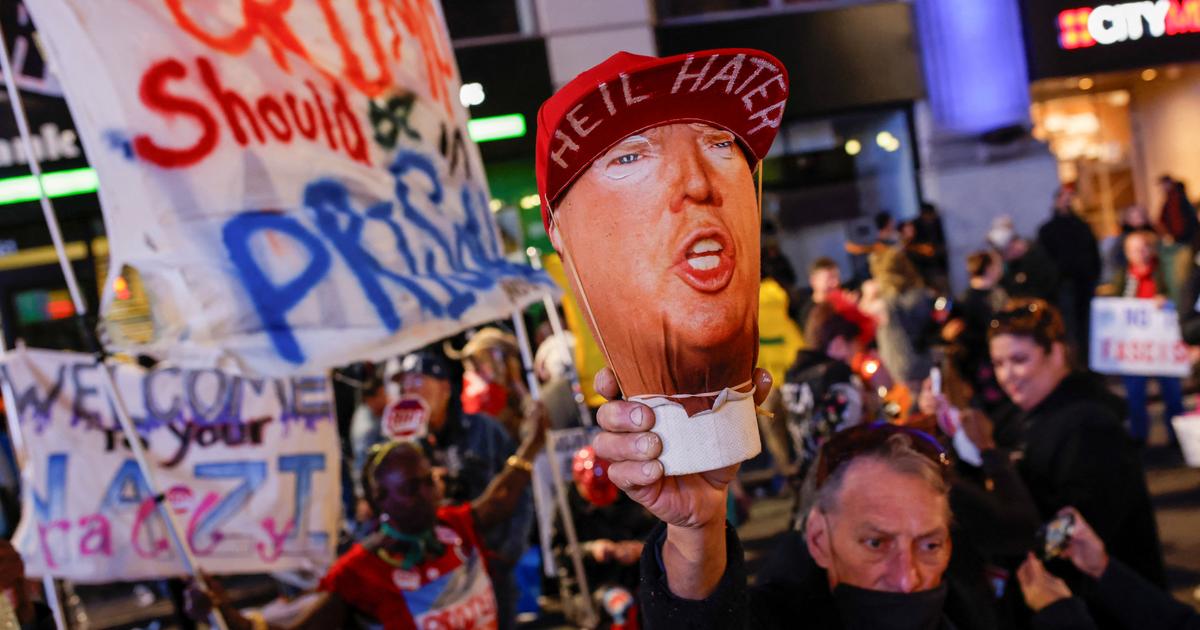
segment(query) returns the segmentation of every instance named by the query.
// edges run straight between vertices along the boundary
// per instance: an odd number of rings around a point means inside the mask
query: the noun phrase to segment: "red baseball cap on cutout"
[[[595,159],[628,136],[653,127],[680,122],[703,122],[733,133],[752,158],[751,168],[765,157],[779,129],[788,94],[788,79],[785,67],[772,55],[754,49],[717,49],[662,58],[619,52],[577,76],[542,104],[538,112],[535,166],[544,225],[549,233],[549,210],[567,188]]]

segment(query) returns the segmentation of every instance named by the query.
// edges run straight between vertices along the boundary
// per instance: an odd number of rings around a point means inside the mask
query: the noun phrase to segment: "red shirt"
[[[1156,263],[1153,263],[1145,267],[1138,267],[1130,266],[1129,271],[1131,277],[1134,282],[1133,294],[1132,297],[1139,298],[1155,298],[1159,293],[1155,281]]]
[[[437,630],[466,629],[493,630],[497,627],[497,611],[491,583],[481,553],[484,548],[477,534],[469,503],[457,506],[439,508],[435,533],[446,548],[442,556],[407,570],[393,566],[359,544],[338,559],[320,583],[319,590],[337,594],[352,607],[380,622],[386,630]]]

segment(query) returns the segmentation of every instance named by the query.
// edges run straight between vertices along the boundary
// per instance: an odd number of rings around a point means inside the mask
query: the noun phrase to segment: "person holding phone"
[[[1056,309],[1041,299],[1013,299],[992,320],[989,330],[989,348],[999,384],[1020,411],[1011,446],[1023,454],[1019,468],[1043,519],[1048,521],[1063,508],[1072,505],[1091,523],[1112,554],[1152,583],[1165,586],[1166,578],[1161,547],[1139,452],[1123,427],[1121,404],[1097,378],[1072,369],[1064,324]]]
[[[1086,600],[1089,605],[1102,610],[1128,628],[1152,628],[1164,630],[1200,630],[1200,615],[1192,608],[1174,599],[1161,589],[1150,583],[1119,560],[1111,557],[1097,533],[1074,507],[1065,507],[1058,514],[1074,519],[1070,537],[1061,555],[1089,579]],[[1030,553],[1017,574],[1025,600],[1032,610],[1040,612],[1073,596],[1065,582],[1048,571],[1040,559]],[[1095,627],[1090,615],[1076,607],[1058,606],[1067,617],[1060,617],[1064,626],[1083,628]]]

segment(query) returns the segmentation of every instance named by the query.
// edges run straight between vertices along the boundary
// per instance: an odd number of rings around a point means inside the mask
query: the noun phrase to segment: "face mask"
[[[401,440],[419,438],[427,434],[431,406],[420,396],[409,394],[393,402],[386,407],[383,414],[382,433],[387,437],[393,440]]]
[[[941,624],[947,588],[944,582],[933,589],[911,593],[905,593],[871,590],[840,583],[831,591],[839,612],[839,617],[845,630],[936,630]],[[828,532],[833,531],[828,515],[822,513]],[[832,545],[829,550],[830,555],[837,555]]]
[[[911,593],[900,593],[871,590],[840,584],[833,589],[833,594],[844,630],[936,630],[941,625],[947,588],[944,583],[934,589]]]
[[[987,237],[988,242],[998,249],[1004,249],[1013,240],[1014,236],[1013,230],[1007,227],[996,227],[989,230]]]

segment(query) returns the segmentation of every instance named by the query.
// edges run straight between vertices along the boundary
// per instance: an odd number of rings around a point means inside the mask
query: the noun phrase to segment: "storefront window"
[[[1130,121],[1130,92],[1123,89],[1104,92],[1054,98],[1035,103],[1031,108],[1035,138],[1046,143],[1058,160],[1060,181],[1077,183],[1085,215],[1101,233],[1112,233],[1117,227],[1119,210],[1136,202],[1132,153],[1133,136]]]
[[[866,269],[857,269],[842,246],[847,240],[867,242],[874,238],[873,216],[884,211],[899,221],[915,218],[919,207],[913,140],[910,132],[909,113],[906,109],[886,109],[842,114],[822,119],[795,122],[785,125],[764,165],[764,221],[776,226],[785,253],[800,269],[820,255],[841,261],[859,277]]]

